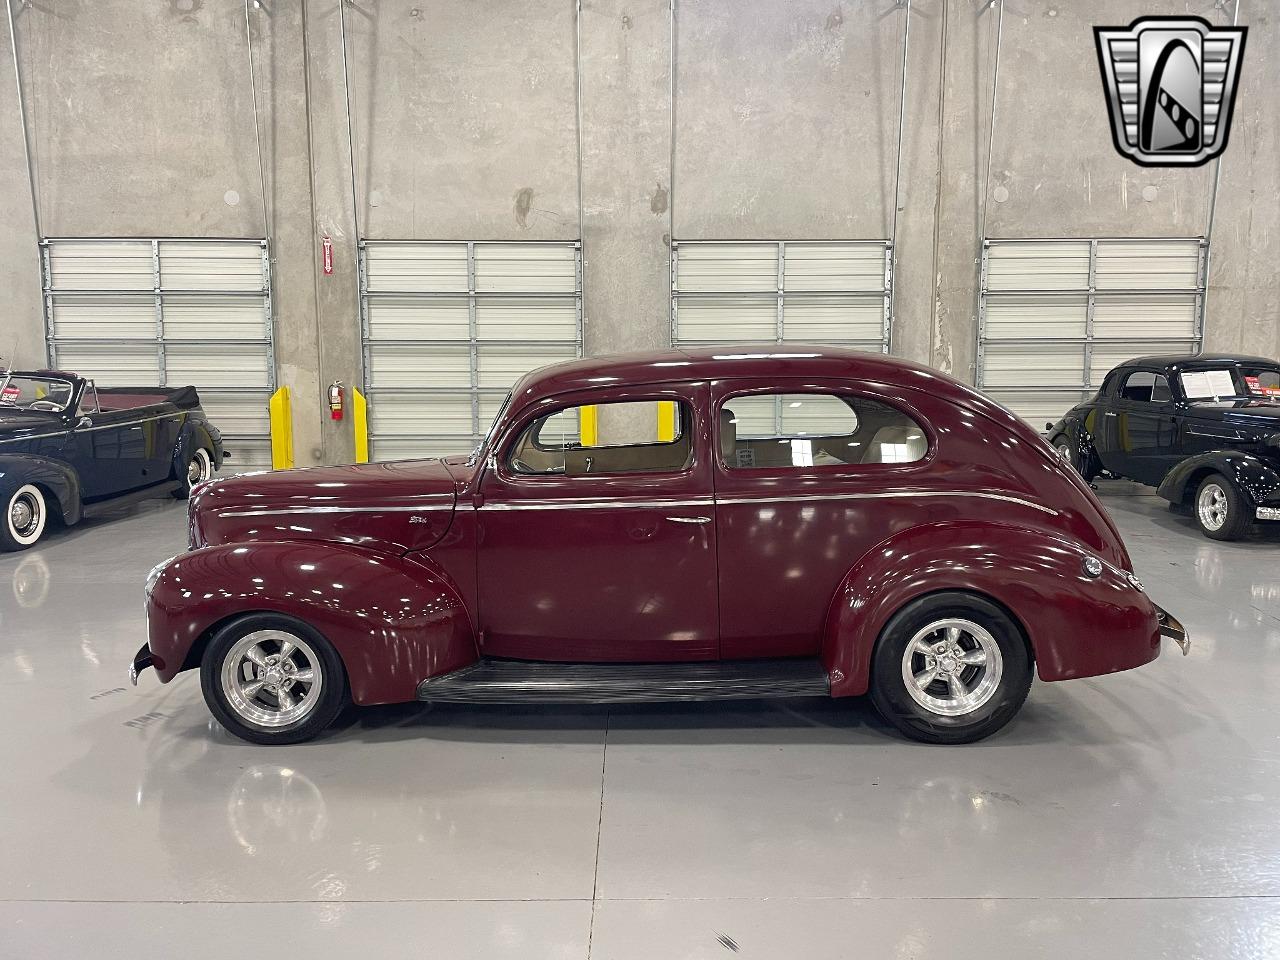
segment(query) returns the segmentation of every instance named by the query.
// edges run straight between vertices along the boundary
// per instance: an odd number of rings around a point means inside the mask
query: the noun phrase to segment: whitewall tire
[[[187,463],[184,474],[180,478],[181,486],[174,492],[174,496],[180,499],[188,497],[195,486],[210,479],[213,474],[213,466],[211,457],[208,451],[202,447],[197,447],[193,452]]]
[[[48,504],[42,491],[34,485],[26,484],[19,487],[3,499],[4,511],[3,522],[0,526],[0,549],[11,551],[25,550],[35,545],[44,533],[48,519]]]

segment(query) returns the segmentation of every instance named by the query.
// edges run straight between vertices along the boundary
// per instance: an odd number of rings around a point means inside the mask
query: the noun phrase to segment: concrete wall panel
[[[677,0],[676,190],[675,229],[677,239],[882,239],[888,236],[897,127],[903,17],[893,1],[839,2],[832,0]]]

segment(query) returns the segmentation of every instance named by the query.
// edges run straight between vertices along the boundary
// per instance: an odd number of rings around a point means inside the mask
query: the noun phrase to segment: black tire
[[[1221,474],[1213,473],[1204,478],[1197,488],[1192,508],[1197,525],[1205,536],[1215,540],[1228,541],[1240,539],[1252,525],[1252,518],[1246,502],[1232,482]]]
[[[195,485],[211,478],[213,474],[212,454],[205,448],[197,446],[188,458],[185,465],[181,468],[177,478],[180,482],[181,486],[172,493],[175,499],[187,499]]]
[[[204,652],[200,670],[202,691],[208,708],[221,725],[241,739],[260,745],[292,744],[314,739],[331,724],[347,703],[348,689],[346,673],[341,659],[331,644],[310,625],[289,616],[263,613],[246,615],[222,627],[211,639]],[[236,652],[239,644],[256,634],[267,635],[254,645],[260,650],[280,641],[274,635],[288,635],[298,642],[294,657],[300,664],[320,672],[319,692],[312,704],[293,721],[274,725],[254,722],[243,712],[256,710],[267,715],[285,710],[284,702],[266,688],[257,696],[245,701],[243,688],[231,693],[225,686],[226,670],[245,679],[242,670],[246,663]],[[311,694],[297,682],[288,686],[298,694],[297,703],[304,703]],[[232,697],[240,697],[241,707],[233,706]],[[229,656],[237,662],[227,664]]]
[[[958,744],[979,741],[1004,727],[1022,707],[1032,683],[1033,663],[1021,629],[1000,606],[983,597],[959,591],[929,595],[907,604],[887,623],[876,645],[871,664],[871,699],[883,717],[911,739],[932,744]],[[948,716],[926,706],[907,688],[906,672],[922,677],[933,667],[959,658],[939,656],[930,664],[914,643],[919,635],[933,625],[956,620],[976,627],[972,634],[962,627],[954,638],[967,658],[982,653],[986,665],[952,663],[962,685],[972,684],[974,707]],[[952,696],[952,687],[943,674],[934,674],[939,678],[918,689],[921,695],[940,704]],[[951,645],[952,637],[945,628],[929,635],[928,647]],[[958,711],[963,707],[963,699],[950,705]],[[912,661],[907,661],[907,646],[912,646]],[[987,651],[993,644],[999,657]],[[917,674],[914,663],[923,667]]]
[[[0,483],[0,510],[4,511],[0,519],[0,551],[15,552],[30,549],[40,540],[47,528],[49,520],[49,502],[43,491],[34,485],[17,482]]]
[[[1067,434],[1058,434],[1052,438],[1051,443],[1060,458],[1079,472],[1081,468],[1080,457],[1076,443]]]

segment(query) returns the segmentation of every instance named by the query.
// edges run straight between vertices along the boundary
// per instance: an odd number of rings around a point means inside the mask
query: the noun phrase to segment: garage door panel
[[[984,388],[1027,386],[1040,389],[1055,387],[1080,387],[1083,383],[1083,362],[1080,348],[1073,344],[1032,344],[1014,343],[1010,344],[988,344],[986,350]]]
[[[274,385],[265,241],[255,240],[50,240],[44,241],[51,309],[48,317],[50,362],[95,379],[99,385],[195,385],[207,414],[233,449],[233,468],[270,464],[269,398]]]
[[[372,457],[379,460],[462,453],[472,448],[491,423],[512,384],[531,369],[581,355],[581,309],[579,247],[573,243],[448,243],[366,241],[361,243],[365,370]]]
[[[154,295],[138,296],[54,296],[52,311],[54,337],[62,339],[138,339],[155,341],[157,332],[156,309]]]
[[[502,297],[504,298],[478,298],[476,305],[477,337],[481,340],[522,340],[575,342],[577,330],[577,303],[575,299]]]
[[[795,295],[785,298],[783,316],[783,335],[785,340],[810,342],[861,343],[878,350],[883,331],[884,304],[882,299],[824,297],[820,298]]]
[[[407,296],[369,297],[366,309],[367,323],[370,337],[379,340],[468,340],[470,331],[470,312],[468,299],[448,297],[424,299]]]
[[[1199,347],[1202,334],[1204,243],[1197,238],[1103,239],[1091,240],[989,240],[984,243],[977,371],[977,386],[1042,430],[1045,417],[1052,419],[1095,390],[1110,369],[1133,356],[1160,353],[1194,353]]]
[[[366,290],[372,293],[393,292],[453,292],[465,294],[469,291],[467,249],[466,243],[403,243],[368,245],[363,252],[363,280]]]
[[[673,244],[673,269],[676,280],[673,302],[673,339],[675,344],[822,342],[887,352],[887,312],[890,288],[885,277],[890,245],[882,241],[800,241],[743,242],[679,241]]]
[[[1089,297],[1085,294],[1077,296],[1027,296],[1005,295],[990,298],[987,305],[985,327],[986,335],[993,340],[1020,339],[1047,339],[1084,338],[1086,334]]]

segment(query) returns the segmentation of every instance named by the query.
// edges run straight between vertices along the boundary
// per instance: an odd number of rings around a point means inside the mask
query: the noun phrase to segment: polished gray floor
[[[1280,530],[1237,544],[1214,544],[1139,488],[1116,484],[1103,491],[1151,594],[1188,624],[1196,645],[1187,659],[1172,650],[1145,669],[1099,679],[1035,685],[1023,715],[997,737],[967,748],[908,744],[885,727],[864,702],[796,702],[745,706],[517,709],[409,706],[353,712],[323,742],[265,750],[233,740],[210,722],[192,673],[163,688],[149,675],[136,690],[126,685],[126,664],[144,637],[140,585],[148,567],[184,546],[183,505],[150,503],[54,536],[41,550],[0,558],[0,957],[218,957],[256,955],[489,958],[871,957],[875,958],[1110,957],[1280,957]]]

